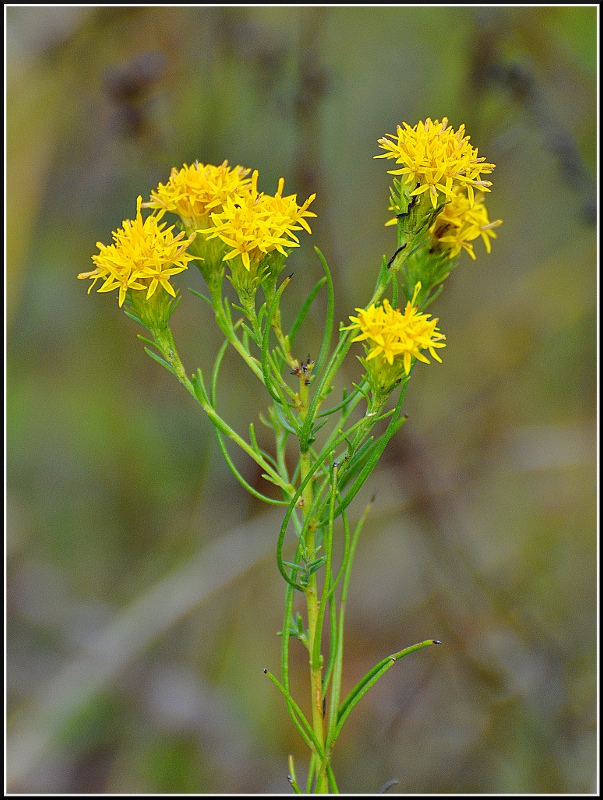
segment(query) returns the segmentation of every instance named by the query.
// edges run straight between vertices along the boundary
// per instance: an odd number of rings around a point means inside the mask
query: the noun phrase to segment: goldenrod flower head
[[[352,341],[365,341],[367,350],[366,360],[367,368],[373,359],[378,360],[375,366],[377,371],[387,363],[391,366],[395,363],[403,367],[403,372],[409,376],[413,358],[430,363],[422,351],[427,349],[434,359],[442,362],[435,349],[445,347],[444,341],[445,337],[437,328],[438,318],[430,319],[430,315],[421,313],[415,303],[421,287],[420,281],[416,286],[412,300],[408,302],[403,313],[398,309],[394,309],[386,298],[380,306],[373,304],[366,309],[357,308],[358,317],[349,316],[352,324],[342,329],[347,330],[359,328],[360,332]]]
[[[299,247],[299,240],[293,231],[304,229],[312,233],[305,217],[317,216],[307,208],[315,197],[314,193],[300,207],[296,201],[296,195],[282,196],[284,179],[280,179],[276,195],[272,196],[257,192],[258,170],[253,173],[251,184],[236,194],[226,198],[221,211],[210,213],[212,227],[197,231],[209,239],[218,237],[230,248],[222,258],[227,261],[239,256],[244,268],[249,271],[260,263],[264,256],[276,250],[284,256],[289,255],[286,248]]]
[[[280,177],[277,190],[275,196],[263,195],[267,211],[269,209],[273,225],[281,229],[298,242],[297,237],[290,231],[304,229],[311,234],[310,226],[304,217],[316,217],[315,213],[307,210],[317,195],[313,193],[301,206],[297,205],[297,195],[283,196],[284,178]]]
[[[208,216],[211,212],[221,209],[227,199],[248,185],[251,179],[247,177],[251,170],[240,166],[229,168],[226,160],[219,166],[205,165],[197,161],[190,166],[184,164],[180,171],[173,167],[168,181],[165,185],[160,183],[156,191],[151,191],[151,199],[142,206],[161,209],[175,213],[181,218],[186,228],[208,223]]]
[[[90,292],[98,280],[104,281],[98,292],[107,292],[119,288],[119,307],[123,305],[127,290],[146,290],[148,300],[160,284],[170,295],[175,296],[175,292],[170,283],[170,277],[186,269],[193,256],[185,252],[195,236],[193,233],[187,240],[183,231],[176,236],[172,234],[174,226],[166,228],[164,223],[160,223],[162,212],[157,215],[151,214],[143,221],[141,214],[142,196],[137,199],[137,214],[135,220],[124,220],[123,227],[112,233],[114,244],[107,245],[97,242],[100,253],[91,256],[96,268],[92,271],[78,274],[79,279],[91,278],[92,282],[88,291]]]
[[[387,172],[394,175],[407,175],[405,183],[415,185],[409,196],[416,196],[428,191],[433,207],[437,206],[439,192],[447,198],[452,198],[454,185],[460,185],[466,188],[470,204],[474,203],[474,188],[489,191],[490,182],[481,178],[481,173],[489,174],[496,165],[484,161],[484,157],[478,157],[478,150],[469,144],[470,137],[465,135],[465,126],[461,125],[457,132],[448,126],[448,120],[445,116],[442,121],[427,119],[411,127],[406,123],[397,127],[397,135],[387,134],[379,140],[379,146],[387,152],[374,157],[393,159],[402,167]]]
[[[467,196],[461,188],[456,187],[450,202],[446,204],[429,230],[448,253],[451,259],[458,255],[461,249],[465,249],[474,261],[476,257],[471,242],[481,236],[487,252],[491,252],[491,240],[497,237],[494,229],[502,224],[502,220],[489,221],[488,214],[481,194],[477,194],[472,205]]]

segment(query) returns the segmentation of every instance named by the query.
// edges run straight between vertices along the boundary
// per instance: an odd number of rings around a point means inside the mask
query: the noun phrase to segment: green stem
[[[233,325],[230,312],[226,310],[227,306],[221,303],[214,306],[216,319],[218,325],[230,343],[260,381],[264,382],[262,369],[259,361],[251,355],[236,335],[236,329],[237,325]]]
[[[276,485],[284,492],[286,497],[293,497],[296,488],[284,481],[277,471],[219,416],[211,404],[203,385],[202,375],[199,370],[194,382],[189,379],[176,349],[170,328],[152,330],[155,342],[163,357],[176,377],[193,397],[202,407],[218,431],[225,434],[256,462],[265,472],[264,477]]]
[[[337,725],[343,673],[343,643],[344,625],[347,601],[352,565],[361,530],[374,502],[374,498],[372,498],[359,521],[354,532],[345,561],[345,568],[343,578],[339,610],[339,619],[333,627],[336,632],[336,640],[329,712],[329,728],[325,748],[325,759],[328,761],[339,732]]]
[[[320,745],[320,751],[324,753],[325,735],[323,713],[322,656],[321,652],[322,620],[318,595],[316,571],[311,571],[305,589],[308,623],[307,635],[308,643],[310,673],[312,720],[314,734]],[[304,523],[308,523],[306,529],[304,547],[307,557],[313,560],[315,548],[314,523],[308,516],[312,511],[313,489],[312,480],[308,480],[302,494],[302,515]],[[307,450],[300,453],[300,479],[303,483],[312,471],[312,462],[311,455]],[[328,782],[325,768],[316,773],[315,784],[315,794],[328,793]],[[300,416],[304,419],[308,406],[308,387],[303,379],[300,379]],[[320,753],[315,753],[314,758],[319,758],[325,763]]]
[[[322,687],[321,625],[320,602],[318,596],[316,572],[311,572],[305,591],[308,619],[308,643],[311,691],[312,723],[315,736],[319,742],[322,750],[324,750],[323,698]],[[306,530],[305,549],[308,554],[313,554],[315,549],[314,527],[311,520]],[[324,773],[316,775],[316,793],[326,793],[326,778]],[[304,510],[311,507],[311,481],[304,492]],[[307,453],[302,455],[301,475],[302,479],[307,473],[309,465],[309,457]]]

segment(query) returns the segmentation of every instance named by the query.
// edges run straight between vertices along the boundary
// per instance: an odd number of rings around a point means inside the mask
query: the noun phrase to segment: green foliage
[[[341,791],[375,791],[391,774],[406,793],[590,792],[596,769],[596,358],[596,239],[592,216],[596,162],[596,7],[520,8],[119,8],[53,9],[7,8],[7,536],[8,540],[7,759],[9,790],[27,792],[259,792],[288,790],[282,753],[293,752],[303,788],[304,743],[289,723],[280,694],[261,672],[278,664],[281,584],[273,553],[282,507],[268,513],[233,480],[195,398],[173,392],[173,378],[135,346],[136,325],[118,314],[113,295],[86,296],[73,274],[90,268],[90,244],[120,225],[135,197],[163,180],[172,166],[195,160],[257,164],[269,187],[297,164],[292,191],[319,193],[315,237],[328,257],[337,287],[333,320],[341,320],[375,288],[375,255],[397,249],[383,200],[388,182],[371,158],[382,131],[427,114],[462,121],[498,168],[492,210],[506,225],[491,255],[453,272],[436,306],[449,340],[444,369],[425,369],[404,400],[408,420],[356,497],[361,506],[378,494],[359,543],[346,642],[349,677],[341,696],[386,654],[433,631],[447,646],[404,661],[373,687],[346,722],[335,760]],[[191,734],[184,723],[167,729],[144,689],[157,660],[172,672],[185,665],[195,673],[195,698],[213,688],[221,698]],[[288,260],[296,299],[317,293],[290,333],[301,358],[320,352],[328,303],[314,259],[294,252]],[[172,325],[184,362],[200,364],[206,380],[223,339],[206,304],[184,293]],[[304,432],[309,448],[327,432],[319,424],[362,399],[361,367],[351,358],[338,371],[328,415],[322,407]],[[257,387],[244,392],[237,375],[220,382],[220,404],[239,431],[248,431],[266,400]],[[65,746],[54,724],[56,716],[80,721],[83,714],[97,733],[88,752]],[[233,452],[230,457],[246,486],[282,505],[281,493],[261,479],[252,459]],[[244,565],[223,576],[226,553],[211,564],[219,588],[201,568],[212,545],[232,533],[230,554],[245,554]],[[106,679],[88,683],[81,652],[103,632],[112,632],[92,661],[99,669],[111,653],[116,665]],[[140,53],[160,50],[169,65],[159,77],[141,77]],[[307,679],[307,650],[295,640],[290,668],[293,687]],[[255,454],[268,453],[271,429],[261,425],[249,439]],[[107,717],[94,711],[93,697],[121,697],[125,680],[130,703],[107,704]],[[134,75],[134,93],[117,93],[107,79],[112,69],[122,82]],[[128,734],[102,742],[109,717]],[[169,579],[169,591],[155,607],[148,596]],[[181,594],[188,610],[165,610]],[[529,92],[516,91],[518,64]],[[264,533],[265,548],[243,550]],[[294,551],[285,545],[282,562],[294,563]],[[112,626],[130,620],[127,638]],[[236,363],[228,350],[223,375]],[[289,457],[282,440],[275,459]],[[65,677],[65,692],[51,691]],[[166,689],[166,704],[179,705]]]

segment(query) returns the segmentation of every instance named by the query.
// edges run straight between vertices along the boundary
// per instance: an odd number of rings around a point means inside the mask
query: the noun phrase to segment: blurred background
[[[117,294],[89,294],[76,274],[91,269],[91,255],[171,170],[196,160],[259,168],[261,189],[273,194],[280,176],[300,201],[315,191],[313,233],[289,259],[294,278],[289,297],[300,301],[322,273],[312,245],[320,246],[334,271],[338,321],[369,300],[381,259],[395,250],[395,230],[386,227],[389,178],[376,141],[402,123],[447,116],[495,166],[488,203],[490,219],[504,219],[490,255],[476,242],[477,262],[463,255],[432,310],[448,340],[442,365],[418,366],[406,396],[408,419],[355,503],[356,519],[373,491],[378,493],[356,556],[348,615],[345,690],[385,655],[432,636],[445,642],[404,659],[373,688],[349,717],[333,765],[342,793],[372,793],[396,778],[390,793],[589,793],[597,790],[596,358],[597,354],[597,7],[12,7],[5,7],[6,38],[7,620],[8,791],[15,793],[287,793],[287,755],[293,752],[303,782],[308,755],[263,667],[278,674],[284,588],[273,557],[280,515],[249,497],[223,464],[211,427],[183,388],[144,353],[139,328],[117,308]],[[177,281],[184,294],[172,327],[187,369],[210,368],[220,342],[209,308],[185,289],[203,290],[201,277],[189,271]],[[243,432],[267,405],[267,397],[229,359],[219,393],[225,417]],[[324,311],[320,300],[299,341],[301,359],[315,353]],[[304,708],[307,686],[305,653],[293,646],[293,684]],[[233,454],[249,482],[262,486],[252,464]],[[341,381],[357,380],[359,363],[351,356]]]

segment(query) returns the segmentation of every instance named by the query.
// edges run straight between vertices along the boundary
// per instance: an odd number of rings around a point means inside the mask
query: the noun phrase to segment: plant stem
[[[265,470],[266,478],[279,487],[284,493],[286,497],[292,497],[295,492],[294,487],[287,483],[270,464],[230,427],[217,413],[207,398],[205,390],[201,391],[200,372],[196,387],[187,375],[176,349],[171,330],[167,329],[152,331],[157,347],[179,381],[202,407],[218,431],[224,433],[255,461],[261,468]]]
[[[323,714],[322,659],[320,644],[322,633],[321,627],[322,619],[318,594],[316,573],[314,570],[309,576],[305,590],[308,620],[307,643],[309,654],[311,693],[312,721],[314,732],[323,752],[325,737]],[[314,756],[317,764],[321,763],[321,769],[317,772],[315,780],[315,793],[328,793],[328,784],[324,760],[317,752]],[[307,558],[310,562],[314,560],[315,542],[315,520],[309,520],[307,525],[304,546]],[[312,508],[313,493],[312,480],[309,480],[302,494],[302,516],[305,523]],[[300,480],[303,482],[310,472],[312,464],[310,452],[306,449],[300,453]],[[304,420],[308,407],[308,387],[302,376],[300,380],[300,415]]]

